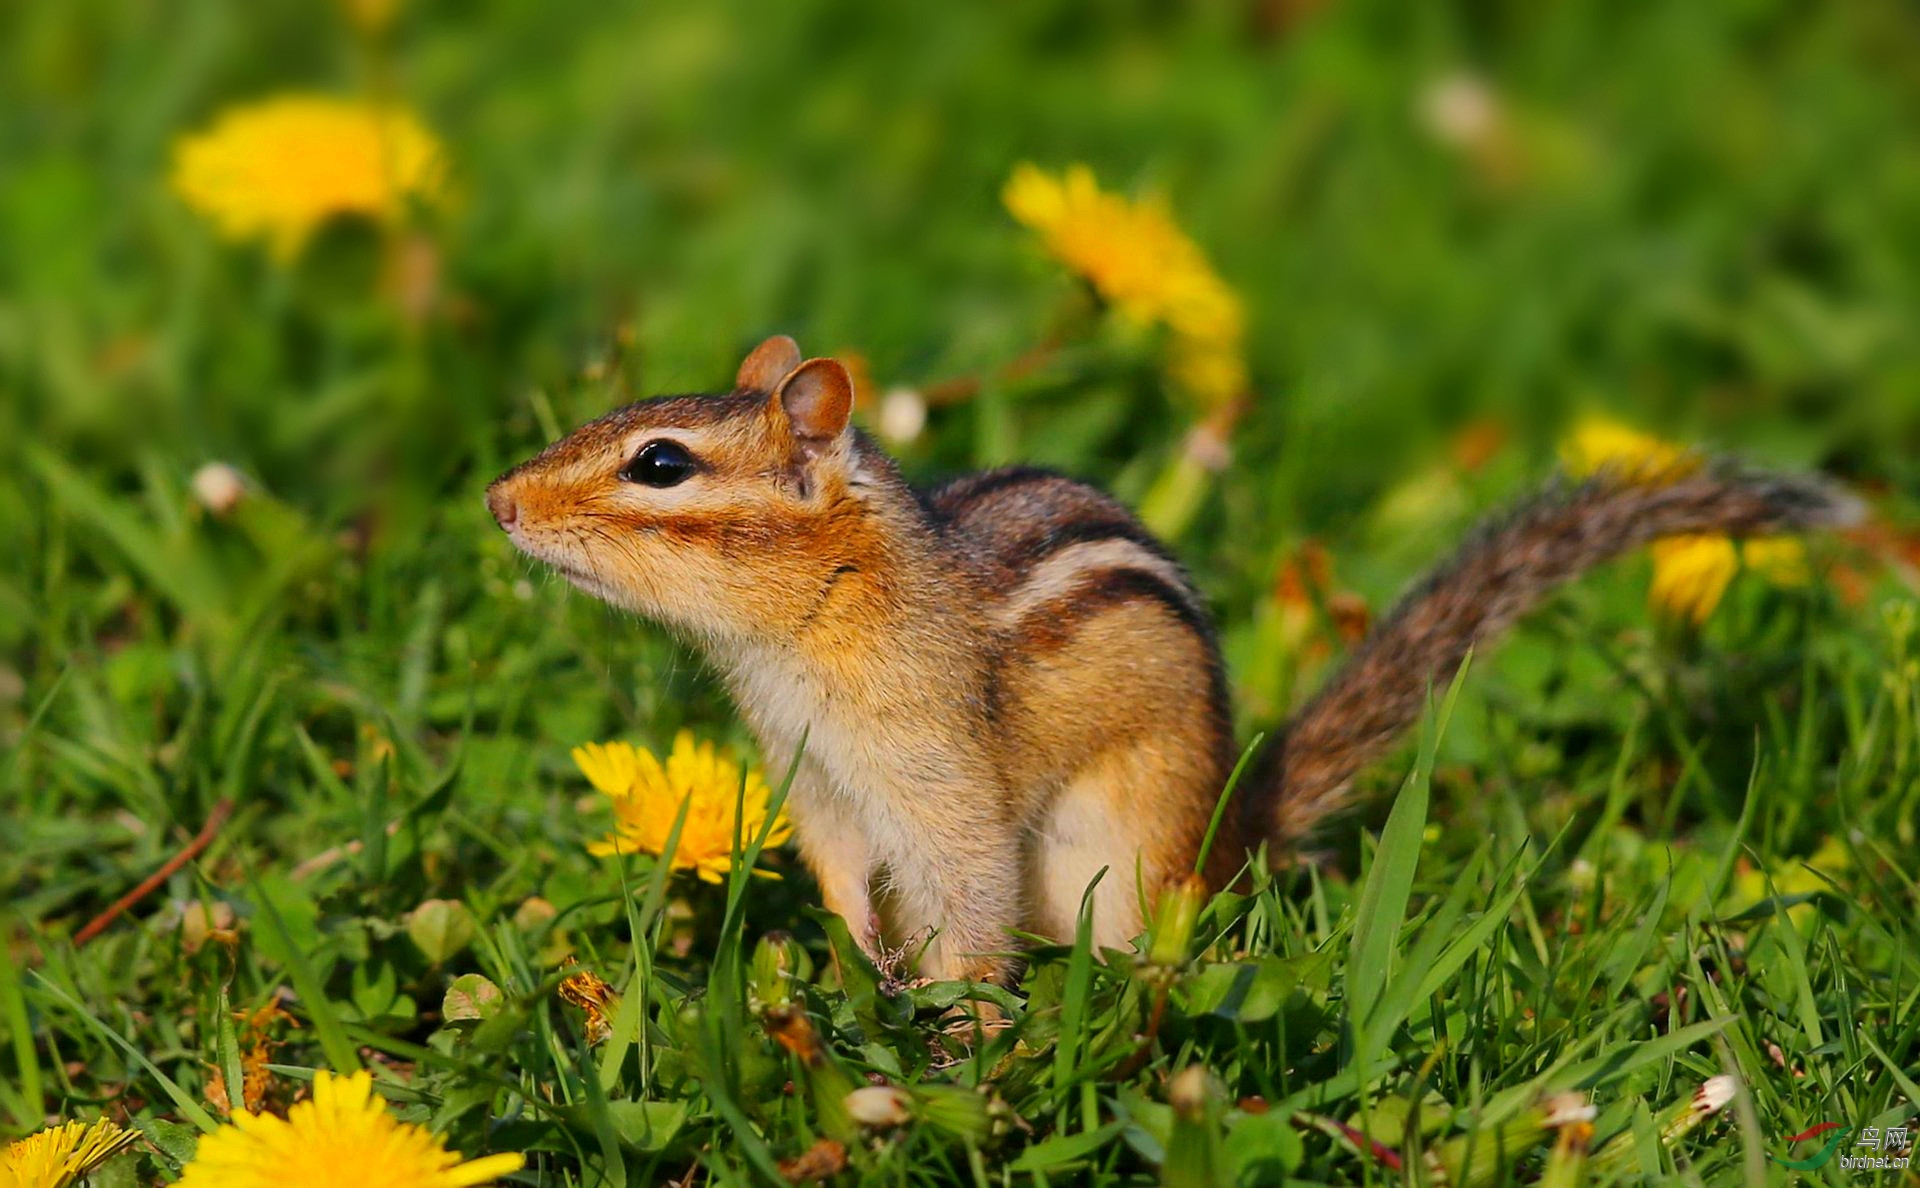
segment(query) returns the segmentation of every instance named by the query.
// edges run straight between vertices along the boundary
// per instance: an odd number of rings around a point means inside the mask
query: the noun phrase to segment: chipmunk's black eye
[[[699,468],[691,453],[677,443],[663,439],[646,443],[627,464],[621,468],[619,475],[623,480],[657,488],[664,488],[676,485],[688,478]]]

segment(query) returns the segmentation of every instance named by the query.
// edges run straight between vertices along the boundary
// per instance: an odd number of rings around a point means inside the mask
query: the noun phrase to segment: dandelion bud
[[[1195,926],[1207,899],[1207,886],[1199,875],[1188,875],[1184,880],[1163,890],[1155,913],[1153,935],[1148,960],[1153,965],[1168,968],[1184,965],[1189,958]]]
[[[751,962],[748,983],[749,1007],[756,1014],[763,1014],[770,1009],[790,1007],[795,1001],[799,985],[809,980],[812,972],[812,962],[802,945],[790,934],[783,931],[767,933],[756,945]]]
[[[1559,1128],[1581,1122],[1591,1122],[1596,1116],[1596,1109],[1585,1096],[1577,1093],[1560,1093],[1551,1095],[1542,1101],[1539,1107],[1541,1116],[1540,1125],[1547,1128]]]
[[[985,1104],[990,1137],[997,1138],[1003,1137],[1017,1130],[1026,1130],[1028,1125],[1023,1117],[998,1094],[990,1091]]]
[[[1168,1085],[1168,1100],[1178,1117],[1193,1120],[1200,1118],[1210,1102],[1218,1098],[1220,1093],[1218,1084],[1203,1065],[1191,1065],[1175,1076]]]
[[[1710,1118],[1733,1100],[1738,1085],[1735,1078],[1724,1074],[1707,1079],[1695,1093],[1669,1110],[1659,1123],[1661,1142],[1669,1147]]]
[[[1596,1110],[1584,1095],[1573,1092],[1549,1095],[1499,1126],[1454,1138],[1426,1154],[1429,1170],[1435,1180],[1450,1184],[1472,1186],[1493,1183],[1518,1156],[1536,1146],[1549,1132],[1571,1127],[1587,1127],[1589,1135]],[[1579,1157],[1584,1161],[1584,1146]]]
[[[1708,1079],[1691,1095],[1668,1108],[1657,1120],[1658,1131],[1662,1144],[1669,1147],[1713,1116],[1733,1100],[1739,1084],[1733,1076],[1720,1075]],[[1621,1166],[1634,1156],[1634,1146],[1624,1134],[1608,1142],[1594,1157],[1593,1166],[1598,1170]]]
[[[1168,1100],[1175,1116],[1162,1170],[1162,1184],[1172,1188],[1202,1188],[1227,1182],[1223,1127],[1224,1093],[1219,1081],[1203,1066],[1193,1064],[1174,1076],[1168,1087]]]
[[[814,1105],[821,1133],[848,1143],[858,1139],[858,1126],[849,1110],[848,1099],[856,1089],[852,1077],[823,1043],[804,1009],[786,1006],[769,1008],[763,1015],[763,1026],[774,1040],[799,1060],[809,1095]]]
[[[912,1100],[904,1090],[892,1085],[859,1087],[845,1096],[844,1104],[848,1114],[858,1125],[872,1129],[889,1129],[903,1126],[913,1118]]]
[[[668,1020],[668,1029],[677,1047],[684,1049],[692,1049],[702,1042],[703,1030],[706,1025],[706,1005],[704,997],[689,997],[683,1000]]]
[[[1549,1155],[1539,1182],[1541,1188],[1576,1188],[1585,1182],[1587,1156],[1594,1133],[1592,1122],[1578,1121],[1561,1129],[1556,1143]]]
[[[992,1130],[991,1103],[981,1092],[956,1085],[922,1085],[917,1092],[918,1115],[930,1127],[964,1141],[983,1142]]]

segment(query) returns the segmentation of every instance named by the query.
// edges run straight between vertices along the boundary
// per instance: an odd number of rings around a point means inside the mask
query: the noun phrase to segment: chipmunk
[[[798,759],[788,804],[800,850],[826,901],[872,955],[883,938],[933,934],[920,970],[937,979],[1004,980],[1014,967],[1010,929],[1069,939],[1090,882],[1094,942],[1122,949],[1143,929],[1143,898],[1191,871],[1237,750],[1223,666],[1205,600],[1181,566],[1118,501],[1090,486],[1040,469],[998,468],[920,491],[870,438],[850,426],[854,385],[838,361],[804,358],[792,338],[773,337],[744,359],[730,393],[642,400],[583,426],[493,482],[486,503],[515,545],[592,595],[668,626],[705,651],[776,772]],[[1667,535],[1769,535],[1847,523],[1855,504],[1820,480],[1757,474],[1715,462],[1656,486],[1607,479],[1556,485],[1480,531],[1385,618],[1259,758],[1237,789],[1207,863],[1212,885],[1231,880],[1262,841],[1283,857],[1343,801],[1350,780],[1419,717],[1431,685],[1449,680],[1472,648],[1498,634],[1556,587],[1608,559]]]

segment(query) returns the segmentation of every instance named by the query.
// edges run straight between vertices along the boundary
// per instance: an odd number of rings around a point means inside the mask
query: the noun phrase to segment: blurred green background
[[[1282,557],[1306,535],[1332,539],[1341,578],[1380,603],[1469,518],[1546,470],[1572,409],[1606,406],[1651,429],[1910,493],[1920,444],[1920,16],[1892,0],[1823,5],[1394,4],[1339,0],[1200,5],[369,4],[14,5],[0,16],[0,449],[1,644],[10,658],[13,731],[53,673],[130,632],[209,639],[294,616],[304,662],[330,665],[385,642],[428,590],[454,622],[531,572],[492,537],[477,495],[487,479],[563,428],[636,395],[719,387],[743,351],[772,331],[861,360],[870,391],[984,379],[976,398],[934,409],[926,433],[898,448],[919,477],[1021,458],[1062,466],[1137,498],[1178,445],[1186,420],[1130,346],[1095,339],[1014,381],[1004,368],[1071,321],[1075,285],[1002,210],[998,192],[1015,163],[1090,163],[1109,189],[1161,195],[1247,303],[1256,402],[1235,430],[1233,465],[1181,546],[1234,631],[1267,597]],[[419,223],[428,275],[410,313],[382,279],[395,248],[368,224],[335,225],[291,266],[221,240],[167,188],[173,145],[231,105],[291,89],[388,97],[412,108],[446,144],[456,195]],[[250,548],[196,522],[185,481],[212,460],[237,466],[287,517]],[[538,626],[505,605],[477,611],[459,655],[499,662]],[[1451,442],[1473,425],[1506,447],[1472,474],[1445,473]],[[1270,717],[1281,693],[1253,690]]]
[[[998,192],[1016,162],[1091,164],[1109,189],[1160,194],[1247,303],[1256,401],[1235,432],[1233,464],[1180,548],[1217,601],[1255,708],[1270,717],[1284,696],[1250,627],[1286,554],[1309,534],[1333,541],[1338,579],[1381,603],[1472,517],[1544,472],[1572,409],[1609,406],[1647,428],[1910,493],[1920,452],[1920,16],[1903,4],[1439,5],[1295,1],[1224,5],[398,4],[377,33],[328,4],[14,5],[0,19],[0,450],[0,629],[10,733],[69,661],[104,670],[158,738],[175,728],[181,675],[251,650],[263,672],[289,663],[337,677],[412,717],[464,700],[469,666],[505,721],[534,671],[542,688],[565,687],[570,653],[624,715],[561,698],[577,719],[542,730],[556,744],[665,716],[706,687],[640,632],[554,588],[497,540],[477,496],[490,477],[566,427],[636,395],[720,387],[743,351],[772,331],[863,361],[870,391],[982,378],[976,398],[934,409],[926,433],[898,448],[919,477],[1023,458],[1089,475],[1136,499],[1178,445],[1186,420],[1132,348],[1094,339],[1016,381],[1004,369],[1071,319],[1075,285],[1002,210]],[[393,247],[369,224],[333,226],[290,266],[221,240],[167,188],[173,145],[230,105],[290,90],[385,95],[413,108],[447,146],[456,197],[419,223],[433,275],[411,313],[382,281]],[[231,463],[261,492],[250,531],[207,522],[186,491],[196,468]],[[1448,466],[1450,442],[1476,424],[1507,445],[1477,471]]]
[[[84,697],[60,703],[47,725],[102,761],[14,781],[45,811],[117,787],[144,819],[198,818],[210,794],[167,749],[200,714],[258,745],[208,778],[280,789],[296,759],[284,728],[379,707],[404,734],[455,726],[471,694],[501,754],[483,789],[505,797],[581,738],[723,716],[711,688],[658,638],[564,590],[510,553],[478,501],[485,481],[559,431],[636,395],[720,387],[745,349],[773,331],[858,361],[868,391],[978,383],[897,449],[917,477],[1023,458],[1064,467],[1137,500],[1188,427],[1140,344],[1087,321],[1079,288],[1002,209],[998,193],[1015,163],[1090,163],[1109,189],[1160,195],[1247,303],[1255,401],[1234,432],[1232,463],[1179,547],[1216,601],[1252,718],[1268,721],[1292,698],[1269,619],[1282,563],[1309,536],[1331,543],[1332,577],[1379,606],[1474,517],[1534,481],[1576,409],[1608,408],[1655,431],[1845,476],[1901,514],[1920,458],[1920,14],[1895,1],[1634,6],[1275,1],[1219,5],[417,4],[359,6],[117,3],[9,6],[0,17],[0,552],[0,724],[16,740],[57,676],[71,667]],[[231,105],[287,90],[384,96],[413,109],[447,145],[454,198],[421,214],[404,244],[369,223],[332,225],[291,264],[222,240],[167,187],[173,146]],[[210,461],[235,466],[256,492],[229,521],[206,514],[187,484]],[[1496,670],[1541,690],[1583,664],[1553,632]],[[1598,583],[1602,623],[1640,625],[1638,571]],[[425,279],[397,298],[391,272],[404,247]],[[1065,335],[1045,366],[1010,377],[1009,364]]]

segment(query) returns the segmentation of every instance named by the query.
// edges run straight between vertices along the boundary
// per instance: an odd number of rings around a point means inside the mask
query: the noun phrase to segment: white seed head
[[[215,516],[224,516],[231,512],[247,494],[247,483],[237,469],[225,463],[215,462],[204,465],[195,472],[190,481],[192,492],[199,503]]]
[[[1431,134],[1443,144],[1456,149],[1471,149],[1485,144],[1495,134],[1502,117],[1498,98],[1485,80],[1476,75],[1462,71],[1438,79],[1427,88],[1420,101],[1420,118]]]
[[[904,1091],[892,1085],[859,1087],[846,1095],[845,1104],[849,1115],[860,1125],[875,1129],[896,1128],[910,1121],[912,1116],[912,1101]]]
[[[1169,1080],[1167,1092],[1168,1102],[1179,1115],[1189,1118],[1199,1117],[1210,1101],[1221,1097],[1224,1091],[1218,1080],[1204,1065],[1189,1065]]]
[[[924,397],[914,389],[902,387],[889,390],[882,398],[879,409],[878,427],[882,435],[891,442],[904,443],[916,440],[924,430],[927,419],[927,407]]]
[[[1584,1095],[1577,1093],[1560,1093],[1548,1097],[1542,1104],[1545,1125],[1549,1127],[1561,1127],[1577,1122],[1588,1122],[1593,1120],[1597,1113],[1596,1109]]]
[[[1701,1085],[1694,1098],[1695,1109],[1701,1113],[1708,1114],[1718,1111],[1731,1101],[1735,1095],[1737,1083],[1734,1077],[1724,1074],[1710,1078]]]

